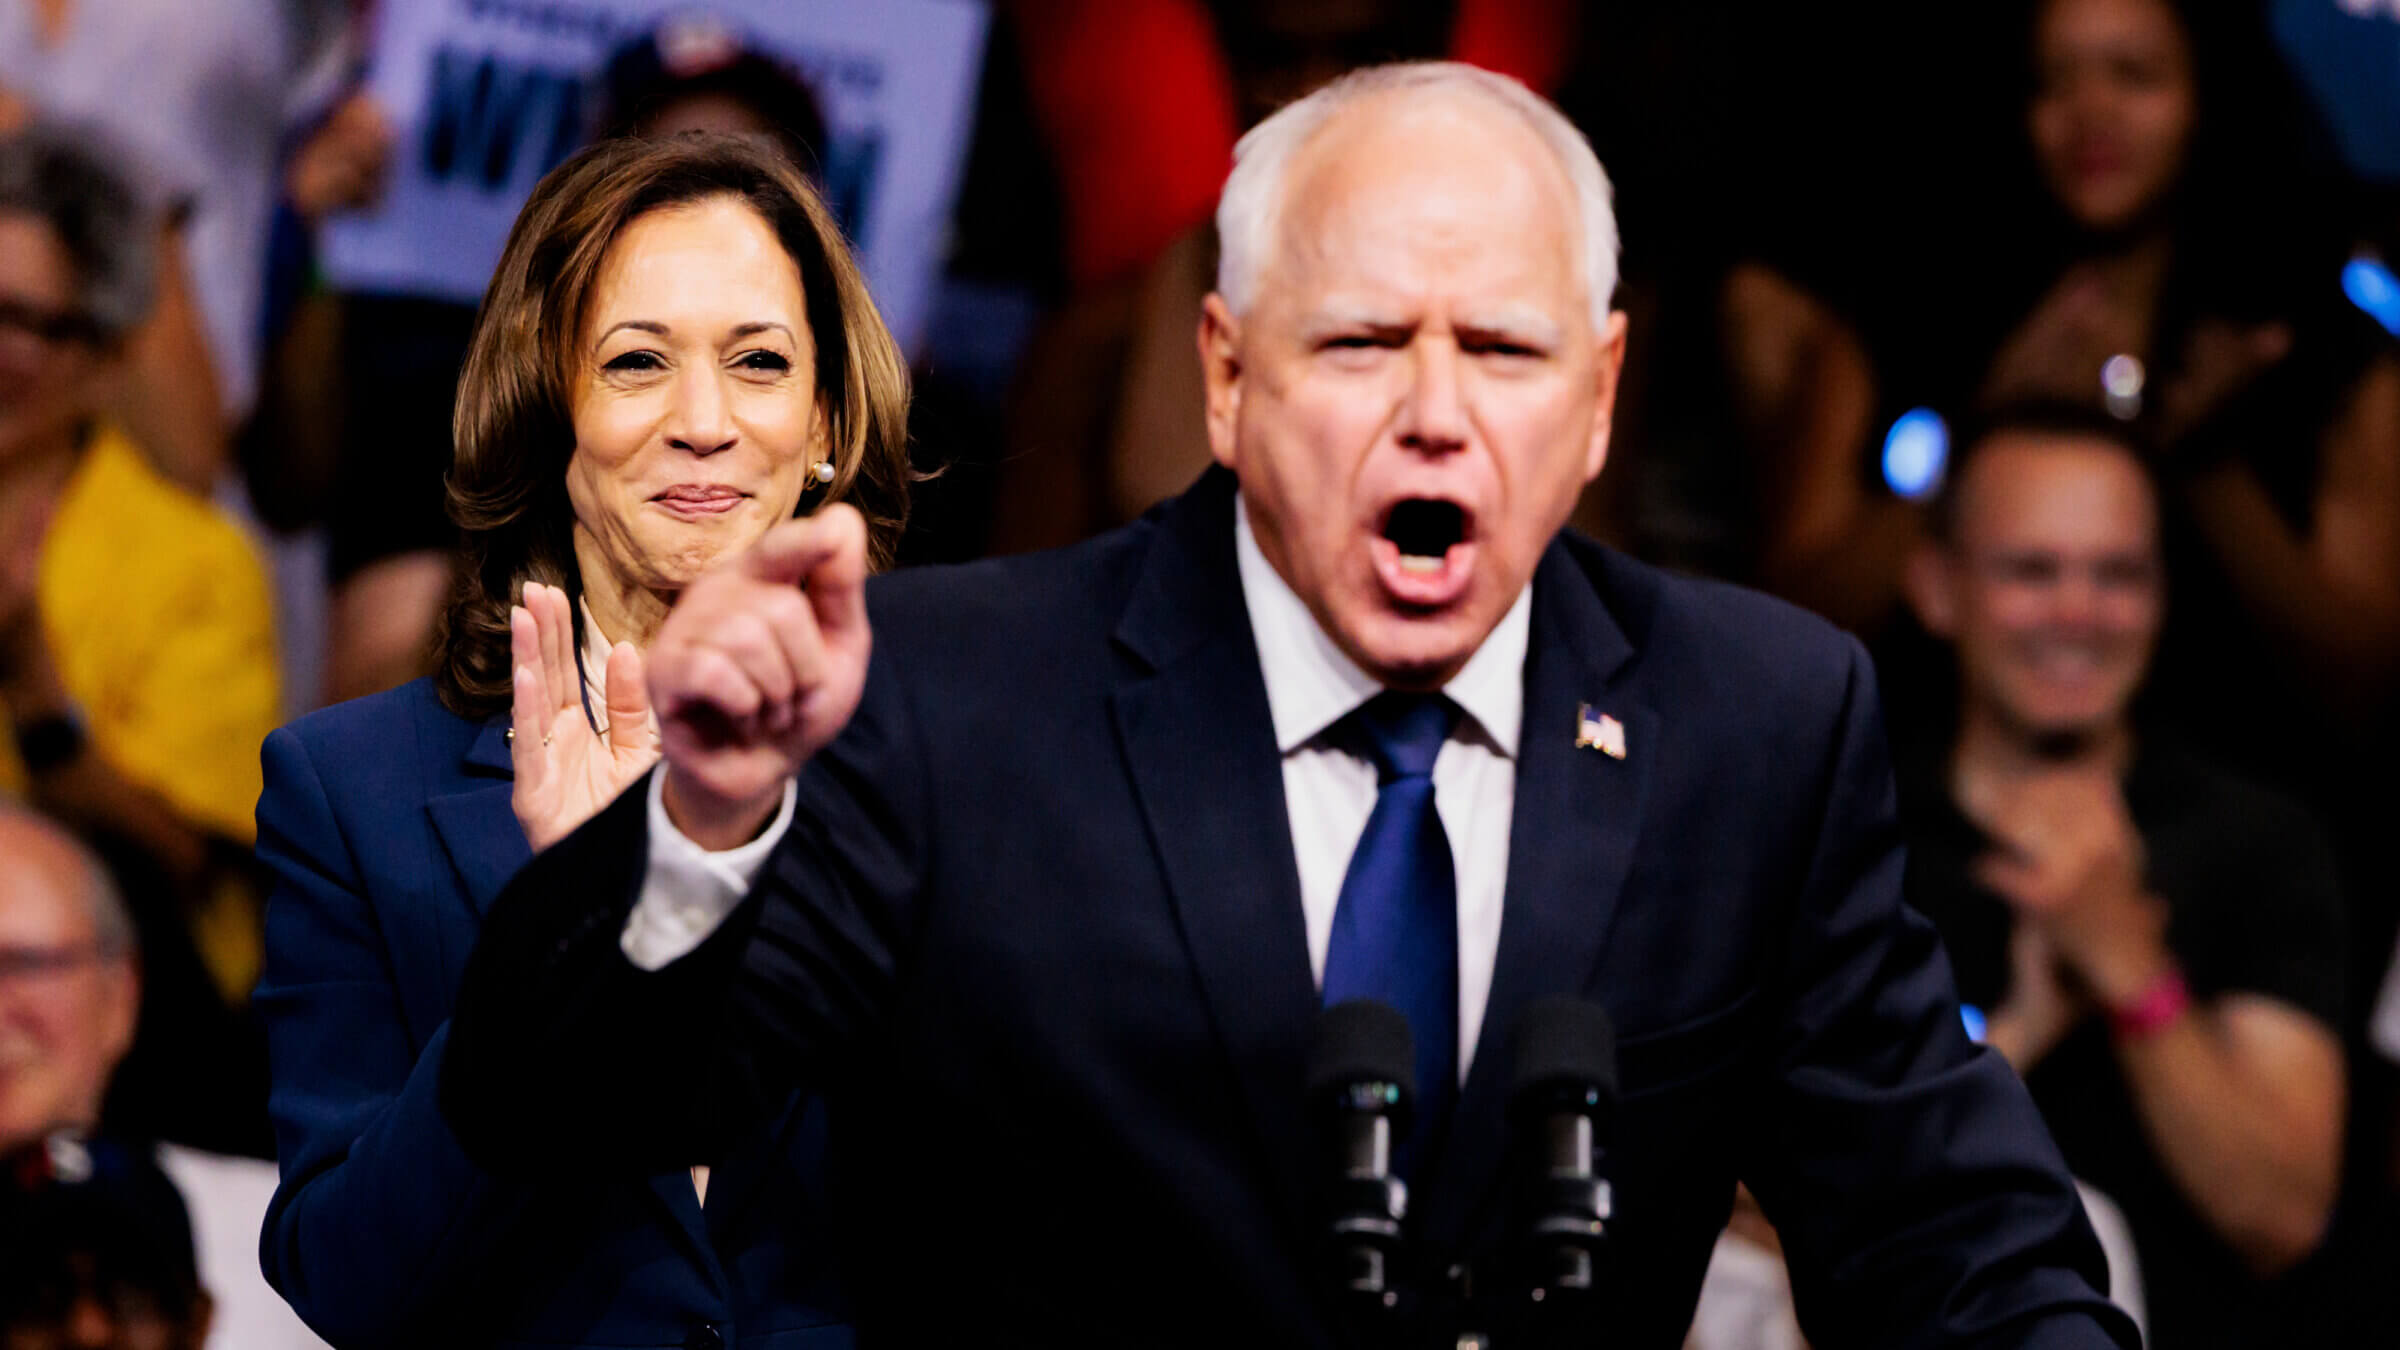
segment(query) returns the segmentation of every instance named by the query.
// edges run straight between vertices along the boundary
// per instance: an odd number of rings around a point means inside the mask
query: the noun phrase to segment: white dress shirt
[[[1237,499],[1235,528],[1239,571],[1280,755],[1312,969],[1321,984],[1341,884],[1379,793],[1374,762],[1329,742],[1326,732],[1384,688],[1341,651],[1260,551],[1244,505]],[[1436,806],[1452,850],[1457,885],[1459,1066],[1462,1081],[1472,1061],[1493,975],[1501,921],[1530,620],[1529,586],[1443,692],[1464,712],[1433,766]],[[782,810],[761,837],[733,851],[710,854],[675,829],[662,805],[663,773],[652,776],[648,798],[650,857],[642,891],[621,938],[622,951],[640,968],[657,969],[696,948],[740,901],[758,867],[791,821],[795,791],[787,784]]]
[[[787,782],[779,811],[759,838],[729,851],[711,853],[674,828],[663,807],[663,772],[652,773],[647,788],[650,858],[642,892],[621,937],[621,948],[641,969],[658,969],[693,950],[710,935],[745,894],[755,873],[790,824],[796,801],[796,785]],[[608,733],[605,671],[613,645],[601,630],[587,602],[582,604],[584,638],[581,659],[586,705],[597,731]]]

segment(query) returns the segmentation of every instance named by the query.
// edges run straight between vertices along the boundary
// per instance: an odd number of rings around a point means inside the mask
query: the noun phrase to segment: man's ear
[[[1619,390],[1627,343],[1628,321],[1625,311],[1612,309],[1600,333],[1599,357],[1595,374],[1596,411],[1583,476],[1587,483],[1597,476],[1605,462],[1611,442],[1614,408]]]
[[[1196,341],[1204,380],[1206,425],[1212,458],[1228,468],[1236,467],[1236,429],[1238,425],[1243,370],[1239,348],[1240,324],[1221,295],[1213,292],[1204,298]]]
[[[1947,550],[1940,543],[1922,539],[1912,549],[1903,574],[1904,593],[1919,622],[1929,633],[1947,640],[1955,636],[1957,621],[1955,591],[1956,565]]]
[[[102,1030],[110,1077],[129,1050],[138,1025],[143,989],[142,964],[138,951],[110,959],[102,968],[101,975],[105,988],[105,1024]]]

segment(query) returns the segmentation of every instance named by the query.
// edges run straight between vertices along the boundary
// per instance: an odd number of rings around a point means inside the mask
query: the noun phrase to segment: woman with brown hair
[[[840,500],[866,517],[873,561],[888,563],[906,509],[905,368],[825,207],[799,173],[763,141],[700,136],[596,145],[545,178],[520,216],[483,307],[459,385],[449,497],[466,549],[434,677],[305,717],[267,740],[259,854],[276,878],[258,1005],[269,1029],[282,1179],[261,1246],[267,1275],[313,1326],[336,1344],[846,1345],[822,1215],[815,1117],[795,1101],[762,1136],[728,1140],[713,1167],[662,1173],[630,1187],[563,1174],[531,1186],[496,1180],[462,1153],[437,1104],[446,1018],[483,911],[522,862],[642,777],[659,753],[642,677],[642,653],[683,586],[788,518]]]

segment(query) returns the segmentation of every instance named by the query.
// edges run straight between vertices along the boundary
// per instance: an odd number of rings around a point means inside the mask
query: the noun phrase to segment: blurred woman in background
[[[2261,36],[2223,16],[2229,9],[2160,0],[2049,0],[2037,8],[2026,122],[2035,165],[2056,209],[2057,267],[1996,353],[1982,388],[1986,402],[2028,395],[2073,396],[2149,425],[2170,490],[2170,571],[2178,596],[2159,659],[2162,712],[2199,725],[2235,708],[2323,708],[2334,726],[2358,727],[2377,711],[2400,664],[2400,360],[2387,335],[2345,301],[2338,284],[2348,241],[2330,232],[2289,163],[2299,148],[2278,143],[2267,76],[2240,64],[2261,59]]]
[[[2039,0],[2029,8],[2022,126],[2026,176],[2039,200],[2025,218],[1977,222],[1993,242],[1971,259],[1967,278],[1926,276],[1910,352],[1883,351],[1875,364],[1830,315],[1782,325],[1825,334],[1811,406],[1842,402],[1844,435],[1800,438],[1767,537],[1769,583],[1846,623],[1871,631],[1891,610],[1917,510],[1888,489],[1870,435],[1894,410],[1924,403],[1950,416],[2025,399],[2075,401],[2135,422],[2161,451],[2174,603],[2158,664],[2155,710],[2203,729],[2244,714],[2301,719],[2287,731],[2226,746],[2254,770],[2301,787],[2321,778],[2327,738],[2354,735],[2380,715],[2400,663],[2400,363],[2389,337],[2344,299],[2338,278],[2350,244],[2307,176],[2297,108],[2247,7],[2157,0]],[[1786,287],[1756,286],[1771,303],[1736,306],[1744,314],[1803,316],[1810,307]],[[1768,347],[1789,357],[1749,386],[1808,371],[1808,343]]]

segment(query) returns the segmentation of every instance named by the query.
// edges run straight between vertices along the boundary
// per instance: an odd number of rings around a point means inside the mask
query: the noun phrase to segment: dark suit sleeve
[[[464,1291],[488,1258],[505,1243],[523,1206],[523,1189],[498,1181],[471,1162],[440,1115],[435,1097],[448,1037],[440,1030],[418,1051],[404,1023],[388,946],[305,742],[287,728],[266,739],[257,854],[275,879],[266,919],[266,968],[254,1000],[267,1028],[273,1065],[271,1108],[282,1175],[266,1217],[259,1255],[265,1276],[314,1330],[341,1346],[413,1345],[410,1327]]]
[[[1865,654],[1851,642],[1846,685],[1819,796],[1823,812],[1790,935],[1773,1059],[1755,1115],[1745,1176],[1783,1237],[1802,1325],[1815,1344],[1853,1346],[2099,1347],[2137,1344],[2131,1323],[2094,1291],[2107,1287],[2104,1261],[2058,1153],[2019,1079],[1998,1055],[1973,1046],[1964,1036],[1951,975],[1931,925],[1901,902],[1902,851],[1890,771]]]
[[[802,774],[794,818],[740,906],[699,948],[658,971],[642,971],[626,959],[619,943],[647,869],[647,778],[520,871],[492,906],[462,982],[441,1089],[442,1109],[472,1154],[499,1170],[646,1173],[707,1161],[800,1089],[823,1089],[848,1071],[854,1049],[873,1040],[887,1011],[923,868],[921,842],[928,828],[918,761],[897,687],[873,669],[853,723]]]

